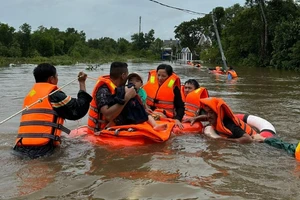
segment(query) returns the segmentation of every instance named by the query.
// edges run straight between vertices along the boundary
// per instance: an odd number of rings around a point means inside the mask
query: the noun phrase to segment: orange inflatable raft
[[[157,121],[157,123],[162,123],[167,124],[167,129],[163,131],[156,131],[146,122],[141,124],[133,125],[116,126],[110,127],[99,132],[92,134],[87,133],[88,126],[82,126],[76,129],[72,130],[69,136],[72,137],[81,137],[85,140],[93,144],[98,145],[121,146],[133,146],[144,145],[154,143],[159,143],[167,141],[170,138],[171,134],[179,135],[186,134],[198,134],[202,133],[203,127],[201,122],[194,123],[192,127],[189,123],[183,123],[184,128],[180,129],[177,127],[172,119],[167,119],[169,120]]]

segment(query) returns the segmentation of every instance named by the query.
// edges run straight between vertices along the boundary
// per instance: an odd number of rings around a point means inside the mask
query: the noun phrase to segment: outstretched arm
[[[227,140],[240,143],[250,143],[254,141],[251,136],[244,131],[241,127],[237,125],[229,118],[224,118],[223,122],[226,128],[227,128],[232,132],[232,136],[230,138],[226,138],[226,140]]]
[[[195,117],[190,117],[185,119],[185,120],[182,121],[185,122],[191,122],[191,124],[192,126],[195,122],[200,121],[209,121],[207,119],[207,115],[199,115]]]

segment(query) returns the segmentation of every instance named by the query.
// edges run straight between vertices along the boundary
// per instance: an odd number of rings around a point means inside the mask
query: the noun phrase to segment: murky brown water
[[[300,163],[284,152],[263,144],[256,144],[242,145],[229,142],[212,140],[200,135],[191,135],[177,136],[162,144],[156,144],[139,147],[129,147],[118,149],[100,146],[94,146],[80,138],[71,138],[65,137],[61,148],[52,157],[33,160],[21,160],[11,155],[11,148],[14,143],[20,116],[16,116],[0,126],[0,151],[1,157],[0,180],[0,199],[300,199],[299,185]],[[298,73],[254,68],[240,68],[236,69],[239,75],[237,82],[227,82],[223,76],[217,77],[199,69],[173,65],[174,69],[181,77],[183,82],[190,78],[195,78],[204,86],[208,88],[210,95],[224,98],[234,111],[257,115],[270,121],[275,127],[279,136],[287,141],[294,142],[298,141],[300,132],[299,120],[300,112],[300,77]],[[0,121],[21,109],[22,101],[34,82],[32,72],[34,65],[24,65],[19,67],[7,68],[0,68],[1,100],[0,105]],[[58,66],[59,86],[63,85],[75,78],[78,72],[86,68],[82,65],[75,66]],[[140,72],[146,79],[148,70],[156,68],[157,64],[130,64],[129,70]],[[109,65],[102,65],[103,70],[91,71],[86,71],[90,77],[94,77],[108,73]],[[78,83],[76,82],[63,89],[66,93],[75,97],[78,90]],[[86,118],[75,122],[67,121],[66,126],[73,128],[86,124]],[[91,92],[95,82],[88,78],[87,83],[88,92]]]

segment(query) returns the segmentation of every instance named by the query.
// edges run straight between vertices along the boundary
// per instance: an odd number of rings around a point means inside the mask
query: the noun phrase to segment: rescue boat
[[[79,127],[71,131],[69,135],[71,137],[81,137],[85,140],[93,144],[98,145],[105,145],[117,147],[120,146],[136,146],[149,144],[154,143],[161,143],[166,141],[170,138],[171,134],[179,135],[186,134],[198,134],[202,133],[203,126],[201,122],[194,123],[192,126],[188,123],[183,123],[184,128],[182,129],[177,127],[172,119],[157,121],[157,123],[162,123],[167,124],[166,130],[162,131],[155,131],[149,124],[145,122],[141,124],[126,125],[120,126],[113,126],[95,133],[93,134],[88,134],[88,127],[87,125]]]

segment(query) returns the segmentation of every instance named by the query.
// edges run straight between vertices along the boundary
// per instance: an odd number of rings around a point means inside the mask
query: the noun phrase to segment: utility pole
[[[138,38],[138,42],[140,40],[141,26],[141,15],[139,18],[139,27]]]
[[[139,18],[139,35],[141,32],[141,15]]]
[[[214,14],[212,10],[212,19],[215,30],[216,35],[218,43],[218,44],[220,51],[223,63],[223,67],[222,68],[223,70],[227,70],[227,65],[226,58],[223,51],[222,46],[220,39],[220,38],[217,27],[214,17]]]

